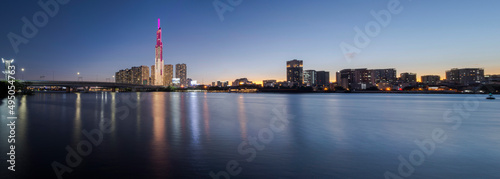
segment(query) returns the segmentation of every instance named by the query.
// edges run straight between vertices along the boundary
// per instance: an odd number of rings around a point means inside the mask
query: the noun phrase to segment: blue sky
[[[460,1],[400,0],[400,6],[404,9],[398,14],[393,14],[390,23],[380,31],[362,51],[349,61],[344,58],[344,54],[339,46],[342,41],[352,45],[356,34],[354,27],[364,28],[366,24],[375,20],[370,11],[386,10],[389,0],[372,1],[352,0],[337,1],[329,0],[285,1],[243,0],[233,11],[224,13],[224,21],[220,20],[211,0],[127,1],[72,1],[60,7],[59,12],[47,22],[28,43],[19,45],[19,52],[15,52],[7,36],[10,32],[20,35],[23,25],[22,16],[32,20],[33,15],[43,9],[34,1],[7,1],[1,6],[0,57],[8,59],[14,58],[18,68],[26,68],[23,78],[37,80],[43,75],[49,81],[54,73],[55,80],[77,80],[77,71],[87,80],[104,81],[120,69],[143,65],[154,65],[154,50],[157,19],[161,18],[165,64],[187,63],[188,77],[207,84],[217,80],[232,81],[243,76],[258,82],[264,79],[285,80],[285,64],[287,60],[297,59],[304,60],[304,69],[330,70],[330,80],[334,80],[336,71],[346,68],[396,68],[398,73],[413,72],[419,75],[436,74],[444,77],[445,70],[456,67],[483,67],[486,74],[500,74],[500,22],[500,1],[488,0],[480,1],[464,0]],[[229,5],[226,0],[219,1]]]

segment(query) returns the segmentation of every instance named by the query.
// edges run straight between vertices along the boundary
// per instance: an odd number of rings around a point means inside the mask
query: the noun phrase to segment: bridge
[[[75,89],[73,90],[76,91],[76,88],[82,87],[86,93],[87,92],[89,91],[91,87],[110,88],[111,88],[114,93],[118,87],[118,89],[123,88],[131,88],[133,92],[134,91],[141,90],[157,90],[165,87],[163,86],[144,85],[124,83],[106,82],[84,81],[23,81],[22,83],[27,86],[55,86],[66,87],[66,92],[71,92],[71,89]]]

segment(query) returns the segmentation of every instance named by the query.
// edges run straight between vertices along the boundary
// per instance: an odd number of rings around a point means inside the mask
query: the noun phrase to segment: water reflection
[[[197,93],[190,93],[189,99],[190,113],[191,114],[189,124],[190,122],[190,129],[192,133],[191,132],[192,143],[195,144],[199,143],[199,133],[200,131],[199,126],[199,122],[200,120],[198,107],[199,102],[198,100]]]
[[[111,117],[114,134],[105,134],[101,145],[95,147],[91,155],[83,158],[83,162],[67,177],[108,178],[209,178],[209,171],[224,171],[229,160],[237,160],[243,169],[238,178],[258,178],[262,176],[269,178],[362,178],[368,176],[382,176],[387,169],[396,171],[400,162],[397,157],[400,153],[406,158],[413,149],[420,150],[413,140],[428,139],[433,128],[440,127],[450,129],[435,120],[442,120],[443,112],[452,108],[453,104],[460,103],[464,96],[441,95],[427,99],[427,107],[415,101],[420,95],[408,95],[403,99],[385,99],[391,94],[305,95],[270,94],[154,93],[120,93],[98,94],[96,99],[93,93],[53,94],[36,94],[32,96],[19,96],[19,120],[17,134],[19,143],[19,168],[31,172],[27,178],[49,178],[54,176],[50,163],[55,160],[64,163],[66,155],[65,147],[75,140],[87,140],[80,130],[93,129],[100,118]],[[426,178],[475,178],[471,175],[461,176],[465,173],[477,174],[478,178],[498,178],[497,171],[493,166],[499,166],[499,160],[492,156],[500,156],[497,131],[500,127],[498,101],[481,101],[480,106],[456,133],[447,133],[451,137],[443,144],[436,144],[436,153],[415,171],[415,177]],[[269,127],[272,117],[281,117],[290,113],[289,123],[282,132],[274,132],[274,139],[261,150],[253,162],[244,162],[249,155],[240,155],[237,146],[250,135],[256,136],[260,129]],[[129,107],[130,114],[125,121],[114,118],[123,114],[122,107]],[[138,102],[135,107],[130,107],[120,99],[126,96]],[[468,164],[450,168],[456,161]],[[379,100],[366,99],[378,96],[383,99]],[[248,144],[247,149],[256,149]],[[464,160],[456,156],[467,156]],[[2,112],[8,108],[2,105]],[[0,130],[4,135],[8,131]],[[410,106],[417,106],[417,111]],[[441,173],[448,175],[431,175]],[[5,145],[6,139],[0,144]]]
[[[73,129],[73,138],[74,142],[78,142],[80,140],[81,128],[81,94],[79,93],[75,93],[77,96],[75,100],[75,113]]]
[[[165,93],[155,93],[152,97],[151,103],[153,120],[153,138],[151,143],[152,155],[154,166],[166,166],[168,162],[167,160],[168,148],[168,141],[166,137],[166,121],[165,123],[166,118],[165,109],[166,111],[165,104]],[[161,167],[154,167],[157,173],[164,173],[169,172]]]
[[[210,132],[210,123],[209,125],[210,120],[210,116],[209,107],[207,103],[208,99],[207,98],[207,94],[205,91],[204,95],[203,106],[203,116],[204,126],[205,136],[208,141],[210,138],[209,134]]]
[[[23,95],[19,103],[19,109],[17,123],[16,129],[17,127],[16,133],[17,141],[23,145],[21,146],[26,146],[27,142],[26,140],[27,136],[26,137],[28,129],[27,128],[29,121],[29,116],[27,110],[27,95]]]
[[[136,107],[136,134],[139,135],[141,130],[141,94],[140,92],[136,92],[136,102],[137,100]]]
[[[238,120],[240,125],[240,129],[242,140],[246,140],[247,136],[247,126],[246,128],[247,119],[244,100],[244,95],[239,95],[238,100],[238,104],[237,102],[238,108]]]
[[[111,114],[111,123],[110,130],[114,132],[111,133],[113,139],[114,138],[115,138],[116,117],[116,102],[117,104],[116,96],[116,92],[111,92]],[[104,125],[104,119],[101,119],[100,123],[102,124],[100,125]]]
[[[180,141],[180,132],[181,128],[180,123],[180,108],[179,104],[180,102],[179,97],[179,93],[172,93],[169,95],[170,103],[170,110],[172,118],[171,119],[171,125],[172,123],[171,129],[173,129],[173,132],[171,133],[174,139],[173,142],[177,142]]]

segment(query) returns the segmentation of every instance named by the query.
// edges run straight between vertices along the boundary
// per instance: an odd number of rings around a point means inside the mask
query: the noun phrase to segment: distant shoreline
[[[351,94],[349,93],[356,94],[399,94],[481,94],[486,95],[490,93],[464,93],[460,92],[440,91],[349,91],[294,91],[259,91],[257,92],[248,92],[251,93],[265,93],[288,94],[328,94],[332,93],[339,94]],[[169,91],[172,92],[198,92],[219,93],[248,93],[246,92],[232,92],[210,91],[194,91],[185,90],[181,91]],[[66,93],[68,92],[60,91],[34,91],[34,93]],[[87,93],[107,92],[111,92],[109,91],[91,91]],[[168,91],[142,91],[145,92],[170,92]],[[125,92],[117,92],[120,93],[134,93],[136,92],[127,91]],[[500,94],[500,93],[491,93],[494,94]],[[81,93],[86,93],[84,92],[78,92]],[[75,92],[70,92],[73,93]]]

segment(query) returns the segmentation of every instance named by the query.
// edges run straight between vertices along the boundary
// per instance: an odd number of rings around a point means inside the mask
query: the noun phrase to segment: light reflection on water
[[[65,162],[66,153],[65,146],[75,147],[79,141],[87,139],[80,131],[96,129],[106,118],[112,121],[112,133],[104,135],[102,144],[93,148],[92,154],[83,158],[83,162],[67,177],[88,178],[208,178],[208,172],[225,170],[228,160],[237,160],[242,168],[241,178],[382,178],[385,171],[396,172],[399,162],[398,155],[406,156],[416,148],[413,140],[429,138],[432,129],[439,127],[447,130],[448,140],[437,146],[434,154],[426,158],[425,163],[417,168],[412,177],[419,178],[499,178],[500,154],[500,120],[500,101],[479,100],[480,107],[464,120],[461,128],[454,132],[442,118],[445,111],[453,108],[453,104],[461,104],[468,95],[360,94],[232,94],[210,93],[111,93],[103,93],[39,94],[19,97],[17,132],[18,163],[19,177],[55,178],[50,163],[54,161]],[[247,162],[248,155],[240,155],[237,150],[238,145],[250,137],[256,137],[261,129],[268,128],[271,120],[277,114],[272,110],[289,113],[293,117],[284,131],[275,133],[274,138],[262,151],[257,151],[255,160]],[[2,115],[7,114],[5,98],[0,109]],[[6,152],[6,140],[1,140],[0,152]],[[0,129],[1,138],[6,139],[8,132]],[[8,123],[3,117],[0,125],[4,126]],[[0,159],[4,160],[6,156],[1,154]],[[5,161],[0,166],[4,168]]]

